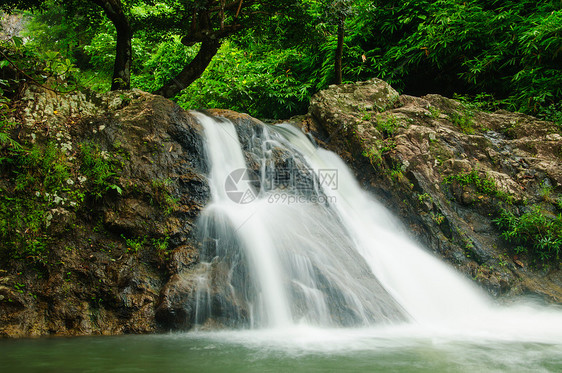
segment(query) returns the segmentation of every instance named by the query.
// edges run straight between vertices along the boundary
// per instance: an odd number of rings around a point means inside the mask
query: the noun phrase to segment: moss
[[[377,139],[370,145],[363,146],[364,149],[362,153],[363,156],[368,158],[371,164],[376,167],[383,165],[383,159],[384,155],[393,150],[396,146],[396,143],[393,139],[389,138],[384,140]]]
[[[399,162],[394,162],[390,168],[389,166],[388,174],[390,178],[397,181],[401,181],[405,179],[405,177],[403,171],[403,165]]]
[[[163,209],[167,215],[171,214],[178,206],[178,199],[173,196],[170,189],[170,185],[172,184],[172,180],[169,178],[161,180],[153,180],[151,184],[152,188],[151,198],[150,202],[152,205],[156,205]]]
[[[451,112],[448,116],[451,123],[460,128],[463,133],[471,135],[475,133],[473,115],[470,111],[465,110],[460,114],[456,112]]]
[[[436,119],[440,117],[441,116],[441,112],[437,107],[429,105],[427,109],[429,112],[430,117]]]
[[[395,133],[398,125],[398,119],[394,116],[390,115],[385,118],[384,119],[381,115],[377,115],[375,119],[374,125],[377,130],[382,134],[384,138],[392,137]]]
[[[431,140],[431,138],[429,142],[430,144],[429,149],[430,153],[438,163],[438,166],[441,166],[446,160],[451,158],[453,154],[449,151],[441,144],[436,140]]]

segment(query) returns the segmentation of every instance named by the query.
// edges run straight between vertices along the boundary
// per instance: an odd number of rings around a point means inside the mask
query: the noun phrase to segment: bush
[[[559,71],[562,64],[562,37],[562,12],[557,1],[534,2],[529,0],[496,2],[477,0],[462,1],[454,0],[409,2],[389,1],[380,4],[370,11],[359,14],[356,18],[369,17],[370,22],[360,19],[350,20],[347,43],[363,50],[367,60],[365,64],[357,58],[351,58],[344,62],[350,71],[362,68],[361,78],[376,76],[385,80],[398,89],[413,94],[438,93],[448,95],[455,93],[477,95],[484,92],[501,100],[505,109],[518,110],[537,115],[545,113],[546,109],[562,99],[562,76]]]
[[[518,245],[514,248],[517,253],[527,253],[540,262],[544,263],[548,261],[559,261],[562,248],[562,214],[555,216],[551,216],[536,205],[531,211],[523,214],[519,217],[507,210],[502,210],[499,217],[494,221],[502,231],[502,237],[513,244]]]
[[[295,49],[279,50],[256,49],[251,52],[244,51],[231,43],[225,42],[201,78],[181,92],[177,99],[178,103],[185,108],[191,109],[202,108],[225,108],[248,113],[259,118],[287,118],[292,115],[305,113],[307,108],[312,89],[311,84],[302,78],[297,69],[302,54]]]

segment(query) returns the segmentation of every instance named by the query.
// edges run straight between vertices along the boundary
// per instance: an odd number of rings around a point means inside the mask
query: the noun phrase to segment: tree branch
[[[210,39],[210,38],[203,41],[199,51],[195,58],[175,77],[170,80],[163,87],[152,93],[161,95],[167,98],[171,98],[178,94],[182,90],[188,86],[201,76],[220,47],[220,39]]]
[[[240,2],[237,9],[235,16],[235,18],[236,20],[239,16],[242,6],[243,0],[240,0]]]
[[[22,70],[1,50],[0,49],[0,54],[7,60],[14,69],[35,84],[45,89],[53,92],[57,94],[64,94],[72,92],[76,90],[76,89],[71,90],[65,92],[56,90],[48,87],[42,84]]]

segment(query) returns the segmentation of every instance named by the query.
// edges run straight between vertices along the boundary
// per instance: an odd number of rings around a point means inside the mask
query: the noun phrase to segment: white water
[[[299,130],[288,125],[264,128],[245,140],[253,144],[246,156],[259,165],[260,183],[240,182],[240,189],[251,190],[256,199],[248,203],[237,203],[224,191],[229,187],[225,182],[234,170],[247,168],[248,164],[232,123],[197,115],[205,130],[208,158],[211,168],[209,179],[213,199],[203,214],[202,231],[212,237],[213,244],[206,258],[210,264],[204,280],[205,289],[197,307],[206,308],[200,324],[209,319],[238,318],[241,326],[249,326],[259,330],[231,333],[217,332],[217,336],[250,343],[300,345],[305,341],[310,346],[326,349],[345,343],[351,350],[355,344],[365,347],[365,340],[411,337],[455,339],[525,341],[562,344],[562,313],[559,309],[527,305],[505,308],[495,305],[485,293],[451,268],[409,240],[402,227],[390,213],[360,187],[342,160],[333,153],[317,148]],[[277,177],[284,169],[273,165],[282,148],[281,158],[293,155],[291,167],[302,169],[303,165],[316,176],[313,185],[303,188],[294,179],[286,185],[268,184],[267,175],[274,169]],[[328,173],[333,176],[337,169],[337,184],[323,183],[319,176]],[[214,306],[206,300],[219,294]],[[353,329],[341,329],[350,325]]]

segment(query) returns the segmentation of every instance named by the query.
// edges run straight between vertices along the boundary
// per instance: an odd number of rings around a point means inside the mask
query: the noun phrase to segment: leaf
[[[109,185],[108,189],[112,189],[117,191],[121,196],[122,192],[122,189],[118,186],[114,184],[110,185]]]
[[[17,36],[13,36],[12,39],[16,47],[16,48],[20,48],[23,44],[23,40],[22,38]]]

